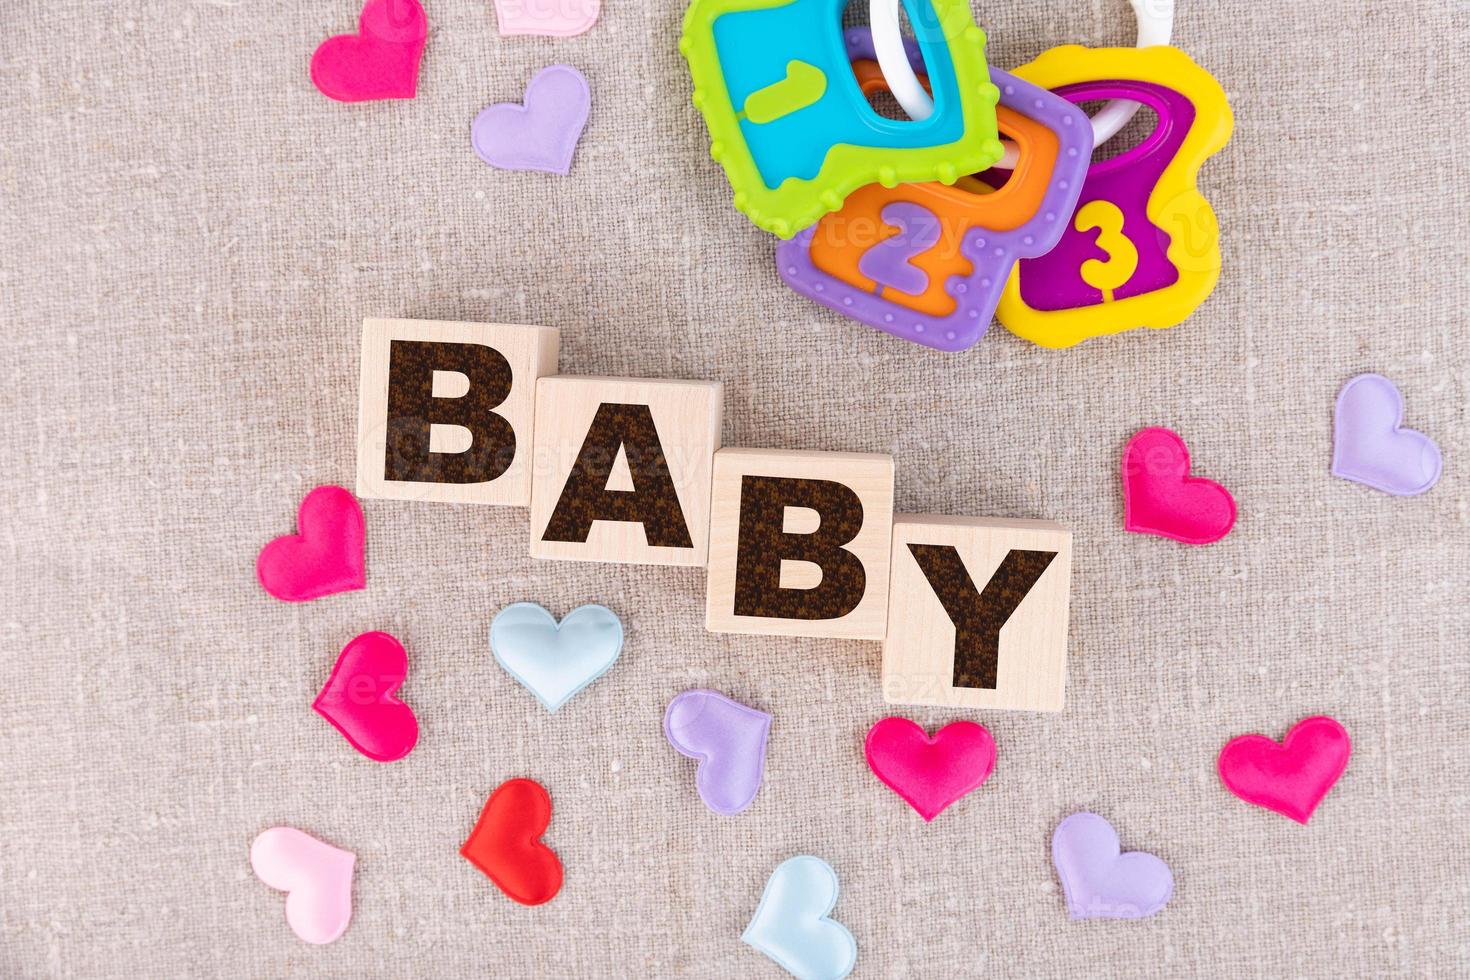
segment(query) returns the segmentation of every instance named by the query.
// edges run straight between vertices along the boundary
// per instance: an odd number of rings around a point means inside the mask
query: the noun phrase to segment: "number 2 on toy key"
[[[1106,260],[1090,259],[1082,263],[1080,274],[1086,284],[1101,291],[1105,302],[1114,301],[1114,291],[1128,282],[1137,270],[1139,257],[1136,247],[1124,232],[1124,214],[1115,204],[1104,200],[1093,200],[1078,210],[1075,220],[1076,231],[1084,232],[1099,228],[1096,246],[1107,254]]]
[[[932,249],[941,237],[940,219],[926,208],[909,202],[893,202],[884,207],[881,213],[883,222],[900,228],[897,234],[880,241],[863,253],[858,266],[860,273],[879,284],[913,295],[920,295],[928,288],[929,274],[910,263],[913,258]]]

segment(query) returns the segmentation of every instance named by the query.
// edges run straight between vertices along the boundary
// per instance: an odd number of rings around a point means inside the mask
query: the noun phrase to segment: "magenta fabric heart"
[[[396,638],[384,632],[369,632],[356,637],[342,650],[327,682],[313,704],[313,709],[339,730],[352,746],[368,758],[381,762],[391,762],[405,757],[415,746],[419,732],[417,720],[411,708],[395,696],[406,676],[408,664],[406,651]]]
[[[993,770],[996,757],[995,742],[986,728],[974,722],[962,721],[947,725],[930,738],[922,727],[907,718],[889,716],[872,726],[865,741],[865,757],[874,774],[908,803],[927,821],[931,821],[950,805],[984,783]]]
[[[1425,493],[1437,483],[1442,471],[1442,456],[1438,445],[1423,433],[1403,427],[1404,400],[1398,387],[1385,376],[1369,373],[1350,378],[1339,394],[1335,412],[1333,475],[1397,496],[1412,496]]]
[[[361,509],[353,494],[340,486],[316,487],[304,498],[298,510],[298,534],[280,537],[267,544],[257,558],[257,577],[263,588],[274,597],[291,602],[305,601],[340,592],[358,590],[365,588],[365,525]]]
[[[386,99],[410,99],[415,97],[418,72],[428,33],[427,21],[418,0],[369,0],[361,10],[358,34],[331,36],[318,46],[310,62],[310,76],[313,83],[323,94],[337,101],[350,102]]]
[[[1052,843],[1053,859],[1071,916],[1078,919],[1095,918],[1137,919],[1150,916],[1163,909],[1172,894],[1173,880],[1169,867],[1156,856],[1142,852],[1121,853],[1118,835],[1110,823],[1096,814],[1081,812],[1065,818],[1055,831]]]
[[[1235,499],[1226,488],[1212,480],[1191,476],[1191,458],[1187,446],[1177,433],[1162,427],[1149,427],[1137,432],[1125,447],[1122,464],[1124,527],[1128,532],[1155,535],[1194,545],[1207,544],[1221,539],[1234,527],[1237,515]]]
[[[1305,825],[1321,801],[1337,782],[1345,770],[1351,754],[1351,741],[1345,728],[1333,718],[1316,716],[1301,721],[1289,731],[1281,744],[1260,734],[1244,735],[1231,740],[1222,749],[1217,764],[1220,777],[1227,789],[1242,800],[1280,813]]]
[[[501,169],[539,171],[565,175],[569,172],[576,147],[588,117],[590,106],[590,89],[584,76],[572,66],[561,64],[544,68],[527,86],[523,104],[505,103],[488,106],[478,114],[472,125],[472,146],[484,163]]]

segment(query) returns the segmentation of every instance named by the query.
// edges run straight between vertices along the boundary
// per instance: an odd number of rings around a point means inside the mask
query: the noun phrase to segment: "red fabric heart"
[[[1220,778],[1228,790],[1244,801],[1270,809],[1305,825],[1321,801],[1341,776],[1349,761],[1351,746],[1348,734],[1341,724],[1329,717],[1317,716],[1301,721],[1289,731],[1282,744],[1256,733],[1233,739],[1224,746],[1217,761]]]
[[[562,865],[554,851],[539,841],[551,818],[551,800],[545,789],[534,781],[522,778],[506,781],[492,793],[469,837],[460,849],[461,854],[484,873],[509,897],[519,903],[532,906],[546,903],[558,893],[563,879]]]
[[[333,36],[322,42],[313,54],[310,65],[310,79],[322,93],[335,100],[349,102],[384,99],[410,99],[415,96],[418,71],[427,36],[427,21],[418,0],[368,0],[361,11],[358,34]]]
[[[298,534],[280,537],[268,543],[257,558],[257,577],[263,588],[274,597],[291,602],[305,601],[336,593],[363,589],[365,585],[365,525],[361,507],[350,492],[339,486],[322,486],[314,489],[303,499],[297,514]]]
[[[1207,544],[1223,538],[1235,525],[1237,505],[1229,491],[1214,481],[1190,476],[1190,454],[1182,438],[1168,428],[1152,427],[1139,431],[1125,447],[1122,464],[1125,528],[1129,532],[1152,534],[1191,544]]]
[[[357,636],[344,647],[326,684],[314,702],[312,707],[336,728],[358,751],[377,762],[391,762],[405,757],[416,745],[419,729],[413,710],[394,695],[404,681],[408,666],[406,651],[396,638],[384,632],[371,632]]]
[[[942,728],[931,739],[922,727],[907,718],[888,717],[872,726],[865,741],[865,756],[875,775],[929,821],[957,800],[983,784],[993,770],[996,757],[996,746],[990,733],[981,725],[969,721],[956,722]]]

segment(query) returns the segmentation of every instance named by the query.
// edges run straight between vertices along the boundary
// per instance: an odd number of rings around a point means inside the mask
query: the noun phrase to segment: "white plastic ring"
[[[926,119],[933,113],[933,100],[919,80],[908,58],[899,21],[900,0],[870,0],[870,26],[876,57],[890,91],[908,116],[917,122]],[[1138,25],[1137,44],[1139,48],[1170,44],[1174,18],[1174,0],[1130,0]],[[1112,100],[1092,120],[1095,147],[1101,145],[1121,131],[1139,110],[1141,104],[1128,100]],[[1018,151],[1015,144],[1006,142],[1006,156],[995,166],[1012,170],[1016,164]]]

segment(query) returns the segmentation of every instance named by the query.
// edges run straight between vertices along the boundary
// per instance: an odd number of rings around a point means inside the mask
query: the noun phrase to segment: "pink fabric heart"
[[[315,488],[303,499],[298,511],[298,534],[280,537],[268,543],[257,558],[257,576],[263,588],[274,597],[291,602],[305,601],[336,593],[363,589],[365,585],[365,525],[361,509],[353,494],[341,487],[328,485]]]
[[[396,638],[384,632],[369,632],[356,637],[342,650],[327,682],[313,704],[313,709],[339,730],[354,748],[375,761],[390,762],[406,757],[416,744],[419,728],[413,709],[394,696],[405,679],[408,665],[406,651]]]
[[[585,32],[596,22],[600,9],[600,0],[494,0],[500,34],[504,36],[529,34],[562,37],[574,36]]]
[[[355,855],[327,844],[295,828],[280,826],[265,830],[254,839],[250,851],[251,865],[258,878],[271,888],[287,892],[285,912],[288,925],[299,938],[308,943],[319,945],[333,942],[346,931],[351,917],[351,896]]]
[[[524,104],[502,103],[488,106],[479,113],[472,124],[472,146],[484,163],[501,169],[541,171],[564,175],[569,172],[576,147],[588,117],[590,106],[590,90],[584,76],[572,66],[559,64],[547,67],[535,76],[525,90]]]
[[[1305,825],[1316,808],[1345,771],[1351,752],[1350,738],[1342,725],[1330,717],[1316,716],[1301,721],[1289,731],[1282,744],[1258,733],[1237,737],[1224,746],[1217,762],[1222,784],[1240,799],[1282,814]]]
[[[947,725],[930,738],[922,727],[906,717],[888,717],[872,726],[865,741],[865,757],[874,774],[908,803],[927,821],[931,821],[950,805],[984,783],[994,768],[997,747],[989,731],[978,723],[963,721]]]
[[[385,99],[410,99],[415,97],[418,72],[428,32],[426,17],[417,0],[368,0],[361,11],[358,34],[331,36],[318,46],[311,59],[310,76],[313,83],[323,94],[337,101],[352,102]]]
[[[1235,526],[1236,506],[1233,496],[1221,485],[1211,480],[1190,476],[1191,463],[1189,451],[1181,437],[1167,428],[1151,427],[1138,432],[1125,447],[1122,465],[1125,529],[1131,532],[1157,535],[1190,544],[1207,544],[1223,538]]]

